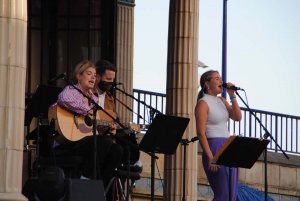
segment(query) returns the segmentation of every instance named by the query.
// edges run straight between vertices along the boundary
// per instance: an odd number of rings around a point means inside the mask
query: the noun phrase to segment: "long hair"
[[[205,84],[206,82],[211,80],[211,75],[214,73],[218,73],[218,71],[214,70],[210,70],[202,74],[201,78],[200,79],[200,85],[201,89],[198,94],[197,99],[197,101],[203,97],[205,93],[208,93],[208,89],[206,85]]]

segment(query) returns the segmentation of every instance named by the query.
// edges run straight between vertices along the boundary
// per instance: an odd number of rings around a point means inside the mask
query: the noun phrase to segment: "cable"
[[[164,188],[164,184],[163,184],[162,180],[158,166],[157,161],[155,159],[156,169],[157,167],[157,172],[158,172],[161,183],[162,188]]]

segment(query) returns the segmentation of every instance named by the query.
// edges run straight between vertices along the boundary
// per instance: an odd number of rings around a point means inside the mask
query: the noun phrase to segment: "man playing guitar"
[[[113,95],[112,87],[113,87],[117,70],[113,64],[106,60],[101,60],[96,63],[96,82],[94,90],[94,94],[98,97],[98,104],[108,112],[115,118],[118,116],[115,112],[115,101]],[[128,146],[126,146],[126,141],[129,141],[134,144],[137,144],[135,134],[130,134],[125,136],[125,141],[115,140],[115,141],[123,146],[124,151],[123,162],[127,162],[129,156],[131,163],[135,163],[139,158],[139,151],[134,148],[130,148],[130,145],[128,151]],[[140,130],[134,125],[133,125],[126,125],[127,128],[128,126],[132,132]],[[110,125],[115,129],[122,130],[121,126],[114,124]],[[102,118],[107,120],[112,119],[106,115],[102,113]]]

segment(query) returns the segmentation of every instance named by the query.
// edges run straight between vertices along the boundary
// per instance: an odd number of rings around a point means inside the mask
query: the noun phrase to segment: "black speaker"
[[[58,167],[48,167],[40,173],[39,178],[33,179],[33,178],[28,180],[25,184],[22,190],[22,193],[31,201],[39,200],[44,201],[52,201],[61,200],[65,197],[66,191],[66,183],[64,173],[62,169]]]
[[[63,200],[65,196],[67,191],[66,188],[66,182],[64,174],[64,172],[61,168],[57,167],[49,167],[44,170],[41,173],[38,179],[38,185],[36,189],[36,196],[42,201],[54,201]]]
[[[81,201],[85,200],[92,201],[106,201],[104,190],[104,188],[102,180],[94,180],[74,179],[68,179],[68,184],[67,201]]]
[[[72,179],[66,179],[65,183],[67,187],[64,189],[68,192],[65,192],[65,196],[61,198],[54,199],[53,201],[86,201],[84,200],[93,201],[106,201],[103,184],[104,183],[100,180],[92,180]],[[29,201],[43,201],[43,199],[42,198],[38,196],[39,183],[38,179],[29,179],[25,184],[23,187],[22,192],[24,196],[28,198]]]
[[[24,185],[22,189],[22,194],[30,201],[35,201],[34,195],[35,195],[36,190],[38,186],[38,179],[28,179]]]

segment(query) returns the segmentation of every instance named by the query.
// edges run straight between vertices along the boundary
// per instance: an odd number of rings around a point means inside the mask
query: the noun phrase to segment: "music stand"
[[[51,104],[52,104],[57,101],[58,94],[62,91],[62,88],[46,85],[38,85],[38,86],[29,103],[25,111],[25,126],[29,126],[34,116],[38,118],[42,116],[43,117],[47,118],[48,114],[48,110]]]
[[[48,115],[48,110],[50,106],[51,105],[55,102],[57,101],[58,95],[62,90],[62,88],[46,85],[38,85],[38,86],[29,103],[25,111],[25,126],[29,126],[30,125],[33,118],[34,117],[36,117],[38,122],[37,128],[26,136],[27,139],[36,139],[36,154],[37,162],[36,166],[37,168],[39,164],[40,150],[39,142],[40,144],[40,127],[42,123],[41,122],[42,119],[47,119]],[[31,168],[28,170],[31,171]]]
[[[266,148],[270,141],[266,139],[262,139],[247,137],[234,136],[230,136],[224,144],[220,149],[215,155],[212,161],[217,164],[226,166],[230,168],[229,173],[229,200],[233,199],[232,198],[231,185],[231,167],[239,167],[246,168],[250,169],[258,159],[261,154]]]
[[[157,114],[154,119],[152,123],[149,127],[145,135],[141,141],[139,146],[142,151],[153,153],[151,155],[151,201],[154,201],[154,177],[155,171],[154,167],[155,159],[155,153],[159,153],[166,154],[170,155],[175,153],[178,145],[182,138],[182,136],[188,124],[190,119],[188,118],[161,114]]]

